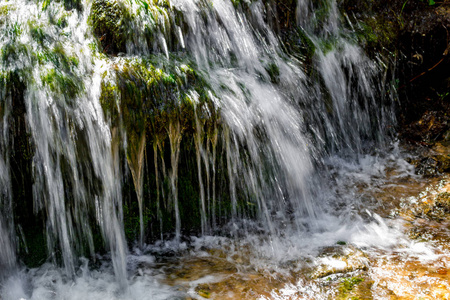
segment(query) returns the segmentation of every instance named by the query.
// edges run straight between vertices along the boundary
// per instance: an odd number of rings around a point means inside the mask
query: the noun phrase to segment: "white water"
[[[34,208],[36,212],[41,211],[47,216],[46,227],[47,242],[51,256],[59,252],[69,277],[75,274],[75,264],[77,259],[74,254],[75,248],[86,242],[90,252],[94,251],[91,229],[88,224],[89,213],[95,211],[98,224],[113,256],[114,266],[121,284],[125,285],[125,247],[121,211],[121,184],[118,157],[114,157],[109,129],[103,119],[103,114],[99,102],[100,74],[96,74],[90,53],[89,43],[93,41],[85,38],[90,36],[87,24],[87,13],[80,14],[73,10],[67,18],[68,27],[60,30],[57,26],[45,27],[53,19],[61,16],[63,10],[61,5],[52,3],[44,12],[34,3],[26,1],[21,2],[17,1],[10,8],[10,19],[6,26],[13,24],[18,30],[14,31],[10,29],[2,30],[1,47],[16,46],[20,51],[18,61],[9,61],[2,65],[2,72],[22,72],[30,77],[20,78],[27,83],[24,99],[26,108],[27,124],[35,146],[35,152],[33,160],[33,188]],[[76,87],[82,86],[83,90],[74,97],[64,92],[65,83],[52,89],[42,76],[56,69],[62,75],[74,79]],[[50,44],[46,44],[42,47],[31,37],[29,26],[35,26],[45,31],[50,37]],[[64,58],[63,54],[73,58],[78,62],[63,70]],[[42,58],[41,64],[33,64],[36,55]],[[95,188],[93,180],[99,180],[100,186]],[[83,150],[76,146],[83,142]],[[63,55],[58,59],[57,55],[62,51]],[[83,156],[77,153],[82,150]]]

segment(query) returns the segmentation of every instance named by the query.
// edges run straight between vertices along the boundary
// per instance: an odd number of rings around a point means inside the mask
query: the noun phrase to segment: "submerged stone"
[[[424,224],[430,223],[435,223],[437,228],[439,223],[444,223],[450,219],[450,185],[447,184],[436,191],[426,193],[418,198],[411,206],[408,211],[413,227],[411,230],[410,236],[415,239],[424,237],[423,230]]]
[[[330,247],[327,247],[323,249],[318,262],[318,266],[315,268],[310,276],[312,279],[316,279],[324,277],[332,274],[341,273],[346,273],[358,270],[366,270],[368,267],[369,261],[365,254],[360,250],[352,246],[334,246]]]
[[[426,155],[418,159],[410,161],[415,167],[415,174],[422,175],[426,177],[434,177],[450,171],[450,156],[446,155]]]

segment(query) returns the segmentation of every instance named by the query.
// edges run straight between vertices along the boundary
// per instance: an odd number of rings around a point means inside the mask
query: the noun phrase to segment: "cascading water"
[[[250,13],[255,20],[254,24],[250,23],[242,12],[236,12],[232,2],[217,1],[209,4],[214,9],[207,11],[206,17],[201,17],[203,11],[189,8],[195,3],[185,2],[174,3],[185,13],[189,28],[194,29],[185,36],[186,47],[193,53],[199,67],[209,74],[213,88],[219,99],[219,105],[222,116],[229,129],[224,137],[226,146],[230,194],[232,205],[232,215],[234,220],[245,217],[245,211],[238,211],[236,189],[247,193],[247,203],[254,203],[258,208],[259,218],[266,230],[274,233],[273,214],[277,214],[277,218],[289,219],[286,210],[290,209],[299,214],[305,212],[313,217],[315,213],[314,204],[309,194],[306,179],[312,172],[311,153],[301,127],[302,117],[295,99],[289,99],[270,83],[270,77],[265,68],[270,64],[276,64],[282,77],[280,81],[288,85],[297,86],[296,98],[303,96],[304,76],[298,67],[284,62],[278,55],[278,42],[267,25],[261,19],[262,3],[255,4]]]
[[[280,264],[299,258],[305,250],[303,243],[316,234],[331,241],[345,234],[332,226],[348,227],[332,214],[339,193],[328,186],[338,181],[336,172],[328,172],[339,163],[343,165],[352,160],[364,160],[366,148],[387,146],[389,139],[389,127],[395,123],[390,99],[383,91],[379,64],[368,59],[341,24],[336,1],[325,1],[321,4],[300,0],[297,5],[298,40],[309,48],[310,58],[289,55],[273,28],[271,3],[262,1],[244,2],[216,0],[135,1],[106,0],[53,2],[21,0],[0,5],[0,11],[7,11],[0,23],[2,63],[0,67],[0,128],[2,135],[0,141],[0,241],[4,246],[0,251],[0,277],[5,283],[0,295],[4,299],[62,299],[122,297],[136,299],[186,297],[184,293],[174,290],[154,266],[155,258],[142,252],[185,251],[184,240],[192,233],[202,235],[205,243],[225,245],[231,252],[260,247],[254,256],[262,260],[269,258]],[[11,107],[22,100],[25,107],[23,118],[34,150],[29,181],[32,185],[33,211],[43,227],[48,253],[45,265],[25,272],[17,263],[16,254],[22,247],[13,213],[17,190],[13,190],[10,167],[11,146],[18,133],[10,133]],[[129,236],[139,241],[133,255],[128,255]],[[149,247],[150,226],[160,240]],[[131,217],[135,198],[137,203],[137,221]],[[23,95],[13,93],[14,85],[23,87]],[[369,230],[359,223],[355,230]],[[11,294],[7,286],[17,286]],[[324,245],[311,243],[311,249]],[[116,283],[110,283],[114,271]],[[79,259],[89,255],[93,260]],[[100,257],[97,251],[109,254]],[[77,292],[71,295],[72,285]]]
[[[23,99],[13,99],[25,103],[26,110],[25,114],[27,123],[35,148],[33,160],[33,209],[37,212],[43,212],[46,217],[45,228],[48,248],[53,259],[61,259],[65,267],[68,276],[73,276],[75,272],[76,254],[85,251],[94,253],[93,234],[89,224],[89,217],[95,217],[102,232],[109,245],[119,279],[124,285],[126,276],[125,265],[125,248],[122,223],[119,171],[111,142],[111,135],[105,123],[99,102],[99,75],[94,72],[88,42],[85,38],[87,27],[87,14],[78,14],[75,10],[67,20],[67,29],[58,29],[56,25],[46,30],[45,26],[62,13],[60,5],[51,6],[43,11],[34,3],[25,1],[6,8],[15,12],[8,15],[9,19],[2,31],[2,75],[5,74],[4,81],[13,80],[26,84],[26,89],[23,93]],[[2,93],[8,92],[7,85]],[[8,129],[5,121],[3,130]],[[9,198],[15,194],[10,192]]]
[[[321,7],[315,7],[318,3],[302,0],[297,8],[297,19],[299,26],[303,28],[308,41],[314,45],[315,53],[314,63],[319,75],[317,79],[321,84],[316,86],[316,91],[311,102],[314,108],[311,112],[314,126],[315,139],[319,140],[321,147],[329,149],[329,153],[348,151],[355,155],[364,153],[364,147],[368,147],[367,143],[372,141],[379,146],[384,145],[389,142],[390,135],[389,127],[396,123],[392,108],[392,99],[395,95],[382,94],[386,82],[380,79],[380,73],[387,71],[384,63],[379,64],[372,61],[365,55],[361,47],[355,44],[351,32],[343,30],[336,1],[328,1]]]

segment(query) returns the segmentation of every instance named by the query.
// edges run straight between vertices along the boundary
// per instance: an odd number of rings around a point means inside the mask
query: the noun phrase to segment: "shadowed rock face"
[[[415,141],[423,141],[429,143],[448,139],[450,105],[449,107],[450,76],[449,37],[450,15],[448,6],[450,3],[447,1],[439,6],[419,6],[414,9],[405,17],[404,28],[399,32],[398,51],[401,56],[399,60],[399,95],[401,104],[400,115],[401,125],[400,132],[403,137]]]
[[[450,1],[444,1],[436,3],[425,1],[382,1],[349,0],[342,2],[342,8],[352,21],[358,22],[355,27],[357,32],[363,33],[368,52],[373,54],[384,52],[395,56],[395,77],[399,100],[398,118],[400,122],[399,132],[402,138],[409,141],[430,143],[449,139],[449,121],[450,59],[449,55],[450,47],[449,27],[450,23]]]

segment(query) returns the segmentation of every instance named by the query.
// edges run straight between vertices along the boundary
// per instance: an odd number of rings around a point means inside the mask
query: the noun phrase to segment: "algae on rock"
[[[174,218],[176,236],[180,237],[181,219],[178,184],[179,180],[180,154],[186,150],[181,141],[189,146],[194,140],[194,134],[198,129],[206,133],[195,140],[195,145],[206,149],[211,135],[212,140],[217,135],[218,121],[217,109],[212,101],[213,94],[205,80],[184,61],[174,58],[170,61],[163,57],[153,56],[147,59],[129,58],[119,58],[112,60],[108,71],[103,74],[100,101],[104,111],[109,120],[111,126],[123,128],[125,134],[122,138],[126,139],[126,154],[129,167],[131,171],[137,198],[139,203],[140,234],[139,240],[141,246],[144,241],[145,229],[150,225],[142,223],[152,221],[142,215],[148,199],[144,199],[144,194],[148,192],[142,190],[144,177],[151,174],[144,175],[144,164],[155,163],[155,169],[151,176],[155,180],[156,196],[154,207],[157,211],[156,216],[162,223],[163,215],[162,210],[166,209],[165,215],[172,211]],[[162,186],[159,179],[158,152],[161,157],[163,180]],[[145,151],[153,151],[153,159],[149,162],[144,156]],[[170,168],[167,173],[164,160],[168,160]],[[164,147],[165,141],[170,142],[170,151]],[[187,189],[186,193],[197,194],[191,189]],[[209,164],[208,160],[204,158],[204,164]],[[203,225],[207,216],[203,214]],[[207,174],[207,187],[210,179]],[[204,204],[202,212],[207,211]],[[183,199],[184,202],[193,200]],[[200,123],[202,128],[198,128]],[[147,167],[145,172],[149,172]]]

